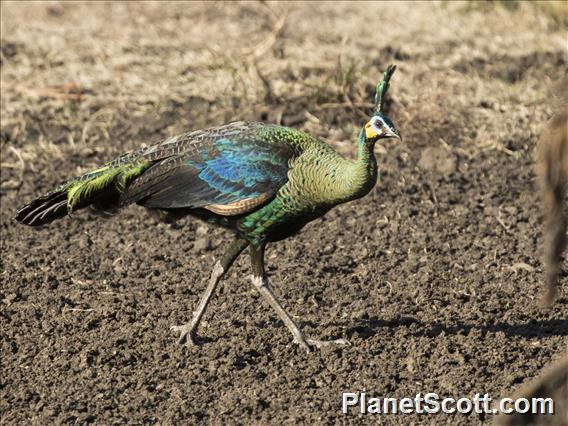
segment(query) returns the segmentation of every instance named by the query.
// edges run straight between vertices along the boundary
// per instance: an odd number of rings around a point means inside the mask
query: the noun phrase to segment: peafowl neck
[[[347,184],[348,195],[347,199],[350,200],[356,199],[364,196],[373,188],[377,181],[378,169],[376,158],[374,152],[374,147],[375,143],[365,139],[363,130],[358,139],[358,156],[356,161],[351,163],[345,180]]]

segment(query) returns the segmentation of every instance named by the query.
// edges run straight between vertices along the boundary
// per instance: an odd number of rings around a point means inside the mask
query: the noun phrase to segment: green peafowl
[[[311,221],[322,216],[334,206],[363,197],[374,187],[377,179],[377,164],[373,149],[378,139],[401,138],[393,123],[383,112],[383,103],[395,65],[390,65],[376,89],[374,114],[360,132],[357,140],[358,156],[356,162],[344,159],[325,143],[293,128],[257,122],[237,122],[175,136],[124,155],[100,168],[68,181],[53,191],[30,202],[17,213],[15,220],[30,226],[43,225],[89,205],[100,211],[111,211],[135,202],[168,220],[173,220],[189,215],[233,231],[235,238],[220,260],[215,263],[207,287],[189,323],[171,329],[180,333],[179,344],[195,345],[198,326],[219,282],[245,248],[249,247],[252,270],[251,282],[293,334],[295,342],[307,351],[333,343],[348,344],[345,340],[320,341],[305,337],[294,321],[275,298],[265,273],[264,254],[267,243],[283,239],[295,234]]]

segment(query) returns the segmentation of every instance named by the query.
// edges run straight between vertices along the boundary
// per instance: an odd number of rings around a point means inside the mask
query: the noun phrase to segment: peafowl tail
[[[66,182],[56,189],[32,201],[19,210],[15,218],[20,223],[32,226],[44,225],[82,208],[91,206],[100,211],[111,211],[118,208],[120,195],[131,181],[142,174],[151,165],[145,162],[136,164],[129,163],[117,165],[112,163]]]

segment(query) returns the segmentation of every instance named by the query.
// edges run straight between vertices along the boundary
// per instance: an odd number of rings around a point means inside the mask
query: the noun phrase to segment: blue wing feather
[[[145,194],[145,198],[138,203],[153,208],[195,208],[215,204],[229,204],[240,200],[275,194],[287,181],[288,165],[294,154],[290,148],[284,145],[269,144],[250,135],[237,135],[230,138],[224,137],[204,143],[196,150],[183,154],[184,160],[169,173],[158,184],[154,184],[152,194]]]

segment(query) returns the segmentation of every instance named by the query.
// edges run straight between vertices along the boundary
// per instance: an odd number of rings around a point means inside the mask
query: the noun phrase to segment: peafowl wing
[[[136,202],[144,207],[162,209],[191,208],[206,208],[216,213],[226,215],[242,214],[254,209],[272,198],[281,187],[287,182],[289,166],[296,154],[292,147],[283,143],[269,142],[259,136],[255,128],[238,122],[230,125],[188,134],[166,140],[160,144],[147,148],[142,154],[140,160],[147,159],[152,161],[152,165],[129,184],[121,195],[120,205]]]

